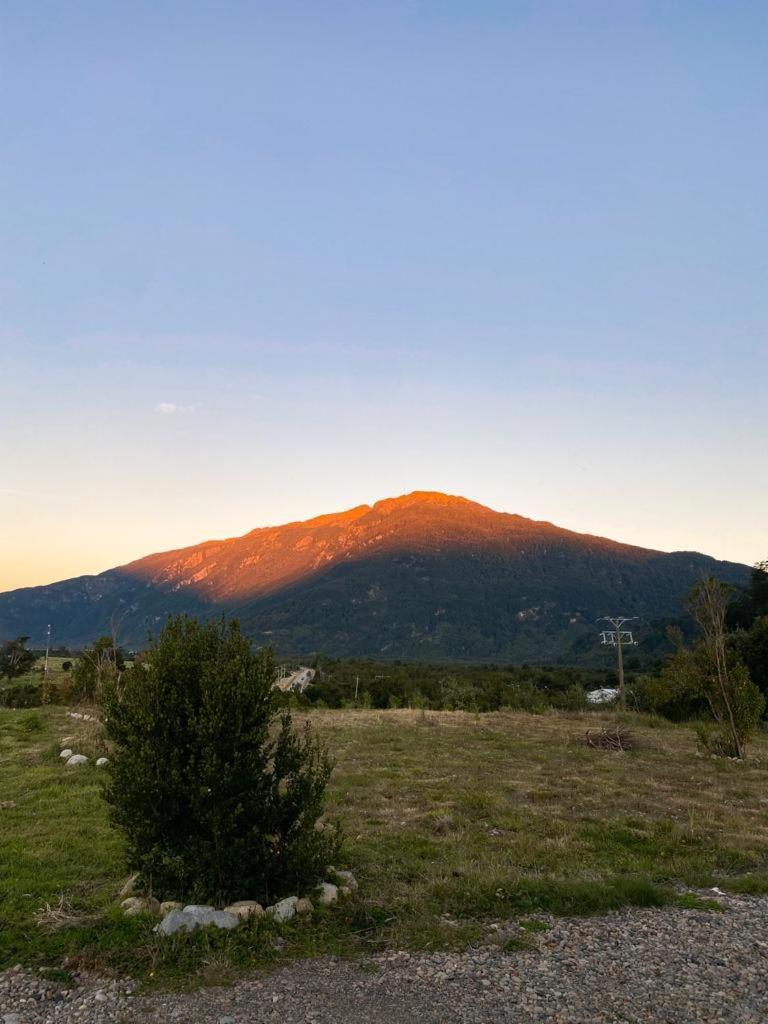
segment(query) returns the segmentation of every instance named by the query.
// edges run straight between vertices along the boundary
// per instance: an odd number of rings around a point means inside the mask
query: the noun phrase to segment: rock
[[[224,908],[224,912],[233,914],[243,921],[251,917],[260,916],[264,915],[264,909],[261,904],[255,901],[244,900],[242,901],[237,901]]]
[[[332,883],[324,882],[317,887],[318,894],[318,902],[324,906],[330,906],[337,902],[338,898],[338,887]]]
[[[4,1014],[3,1019],[3,1024],[21,1024],[21,1016],[17,1013],[13,1012]]]
[[[70,747],[66,747],[61,751],[59,756],[63,759],[67,759],[73,755],[73,751]]]
[[[235,929],[240,923],[240,918],[230,913],[216,909],[210,906],[196,905],[189,905],[180,910],[174,909],[153,929],[157,934],[168,935],[174,934],[179,931],[192,931],[197,928],[212,925],[224,929]]]
[[[299,899],[295,896],[290,896],[267,908],[266,913],[279,922],[283,922],[291,919],[296,913],[296,906]]]
[[[109,759],[102,756],[97,759],[95,763],[97,767],[101,767],[105,766],[109,764]]]
[[[231,1016],[222,1016],[217,1019],[217,1024],[236,1024],[235,1018]]]
[[[338,890],[339,894],[343,897],[348,897],[352,895],[353,891],[349,886],[341,886]]]
[[[310,899],[306,898],[299,898],[295,905],[295,910],[297,914],[313,913],[314,907]]]
[[[352,872],[348,870],[335,870],[334,873],[335,877],[343,881],[345,887],[354,892],[358,890],[358,884]]]
[[[79,765],[86,764],[89,760],[87,756],[79,754],[74,754],[66,760],[66,766],[75,766]]]
[[[153,897],[130,897],[122,901],[121,906],[127,916],[135,916],[141,913],[147,913],[157,915],[160,910],[160,905],[158,900]]]
[[[160,903],[160,914],[164,916],[174,910],[179,910],[183,909],[183,905],[180,901],[164,901]]]
[[[134,893],[139,877],[139,873],[137,872],[128,877],[123,884],[118,894],[118,898],[124,898]]]

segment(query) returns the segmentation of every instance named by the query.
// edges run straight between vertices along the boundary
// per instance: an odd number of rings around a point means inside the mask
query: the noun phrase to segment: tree
[[[764,709],[765,701],[733,646],[728,644],[725,626],[726,612],[731,591],[728,585],[710,576],[694,586],[689,596],[689,609],[703,636],[690,651],[679,642],[678,650],[666,667],[665,673],[679,692],[700,692],[706,697],[719,730],[716,742],[717,751],[743,758],[746,741],[756,726]]]
[[[768,615],[768,559],[755,564],[752,569],[749,583],[729,605],[726,616],[726,625],[732,628],[750,629],[757,618]]]
[[[764,694],[768,693],[768,615],[762,615],[756,619],[749,630],[741,630],[734,634],[733,641],[735,647],[748,669],[751,678]]]
[[[125,667],[124,652],[117,646],[113,637],[105,635],[98,639],[91,648],[85,649],[72,668],[73,691],[76,699],[101,703],[107,688],[116,685]]]
[[[5,677],[10,680],[28,673],[36,662],[37,656],[25,646],[30,638],[26,636],[20,636],[15,639],[5,641],[0,648],[0,678]]]
[[[316,882],[338,853],[339,838],[337,830],[316,828],[332,766],[326,751],[308,729],[297,734],[287,711],[279,716],[273,684],[276,674],[271,650],[254,652],[236,620],[202,623],[182,615],[169,620],[155,642],[124,678],[122,688],[109,690],[105,706],[105,725],[113,747],[106,793],[113,821],[125,836],[129,867],[140,871],[149,887],[166,897],[220,902],[240,898],[271,898]]]

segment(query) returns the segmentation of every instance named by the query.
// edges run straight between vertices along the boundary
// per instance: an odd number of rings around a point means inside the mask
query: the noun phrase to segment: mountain
[[[747,583],[749,567],[690,552],[664,553],[565,530],[551,524],[493,510],[466,499],[433,492],[418,492],[310,520],[254,530],[243,536],[152,555],[100,574],[0,594],[0,638],[29,633],[35,646],[43,644],[47,622],[53,625],[55,642],[77,648],[116,627],[121,644],[131,647],[145,643],[148,629],[157,630],[169,612],[185,612],[205,616],[234,612],[258,643],[272,642],[281,654],[326,654],[438,660],[550,661],[581,657],[596,647],[597,617],[608,614],[637,615],[641,624],[682,616],[684,596],[696,580],[711,573],[738,586]]]

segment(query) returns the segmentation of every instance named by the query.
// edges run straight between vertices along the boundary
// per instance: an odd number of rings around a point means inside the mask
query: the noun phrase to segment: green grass
[[[206,932],[160,940],[151,933],[154,920],[121,916],[116,897],[124,876],[120,838],[110,828],[100,794],[101,773],[92,765],[66,770],[57,755],[62,737],[77,735],[76,748],[97,757],[104,747],[96,726],[66,717],[63,707],[0,712],[0,802],[15,801],[16,806],[0,808],[0,965],[92,966],[126,972],[150,984],[196,984],[226,979],[244,968],[328,952],[349,956],[385,948],[459,948],[489,935],[488,923],[540,914],[595,914],[629,905],[707,908],[710,903],[677,893],[679,884],[755,893],[768,891],[768,825],[764,806],[768,737],[760,736],[750,752],[761,762],[738,763],[698,757],[691,729],[630,718],[642,748],[626,755],[589,749],[579,741],[586,729],[604,721],[599,715],[497,713],[488,715],[403,711],[324,711],[309,716],[337,759],[327,817],[340,819],[347,834],[345,860],[361,882],[358,895],[340,906],[281,928],[260,920],[231,933]],[[540,922],[522,920],[521,944]]]

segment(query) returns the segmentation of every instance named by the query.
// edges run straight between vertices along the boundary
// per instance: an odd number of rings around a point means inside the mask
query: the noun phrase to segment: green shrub
[[[100,703],[104,701],[106,692],[118,685],[122,674],[126,667],[123,653],[110,636],[103,636],[96,641],[91,648],[86,648],[74,664],[71,675],[73,694],[76,700]]]
[[[113,821],[125,834],[129,867],[140,871],[149,887],[164,897],[219,902],[240,898],[270,899],[306,888],[320,879],[326,865],[339,854],[338,830],[314,828],[323,810],[325,789],[332,767],[326,752],[308,728],[300,735],[294,731],[288,711],[278,717],[272,653],[266,650],[254,653],[236,621],[200,623],[193,618],[171,618],[143,660],[123,676],[122,685],[108,692],[105,703],[105,727],[113,748],[106,792]]]
[[[19,681],[0,688],[0,705],[9,708],[32,708],[42,706],[43,686],[42,681]]]

